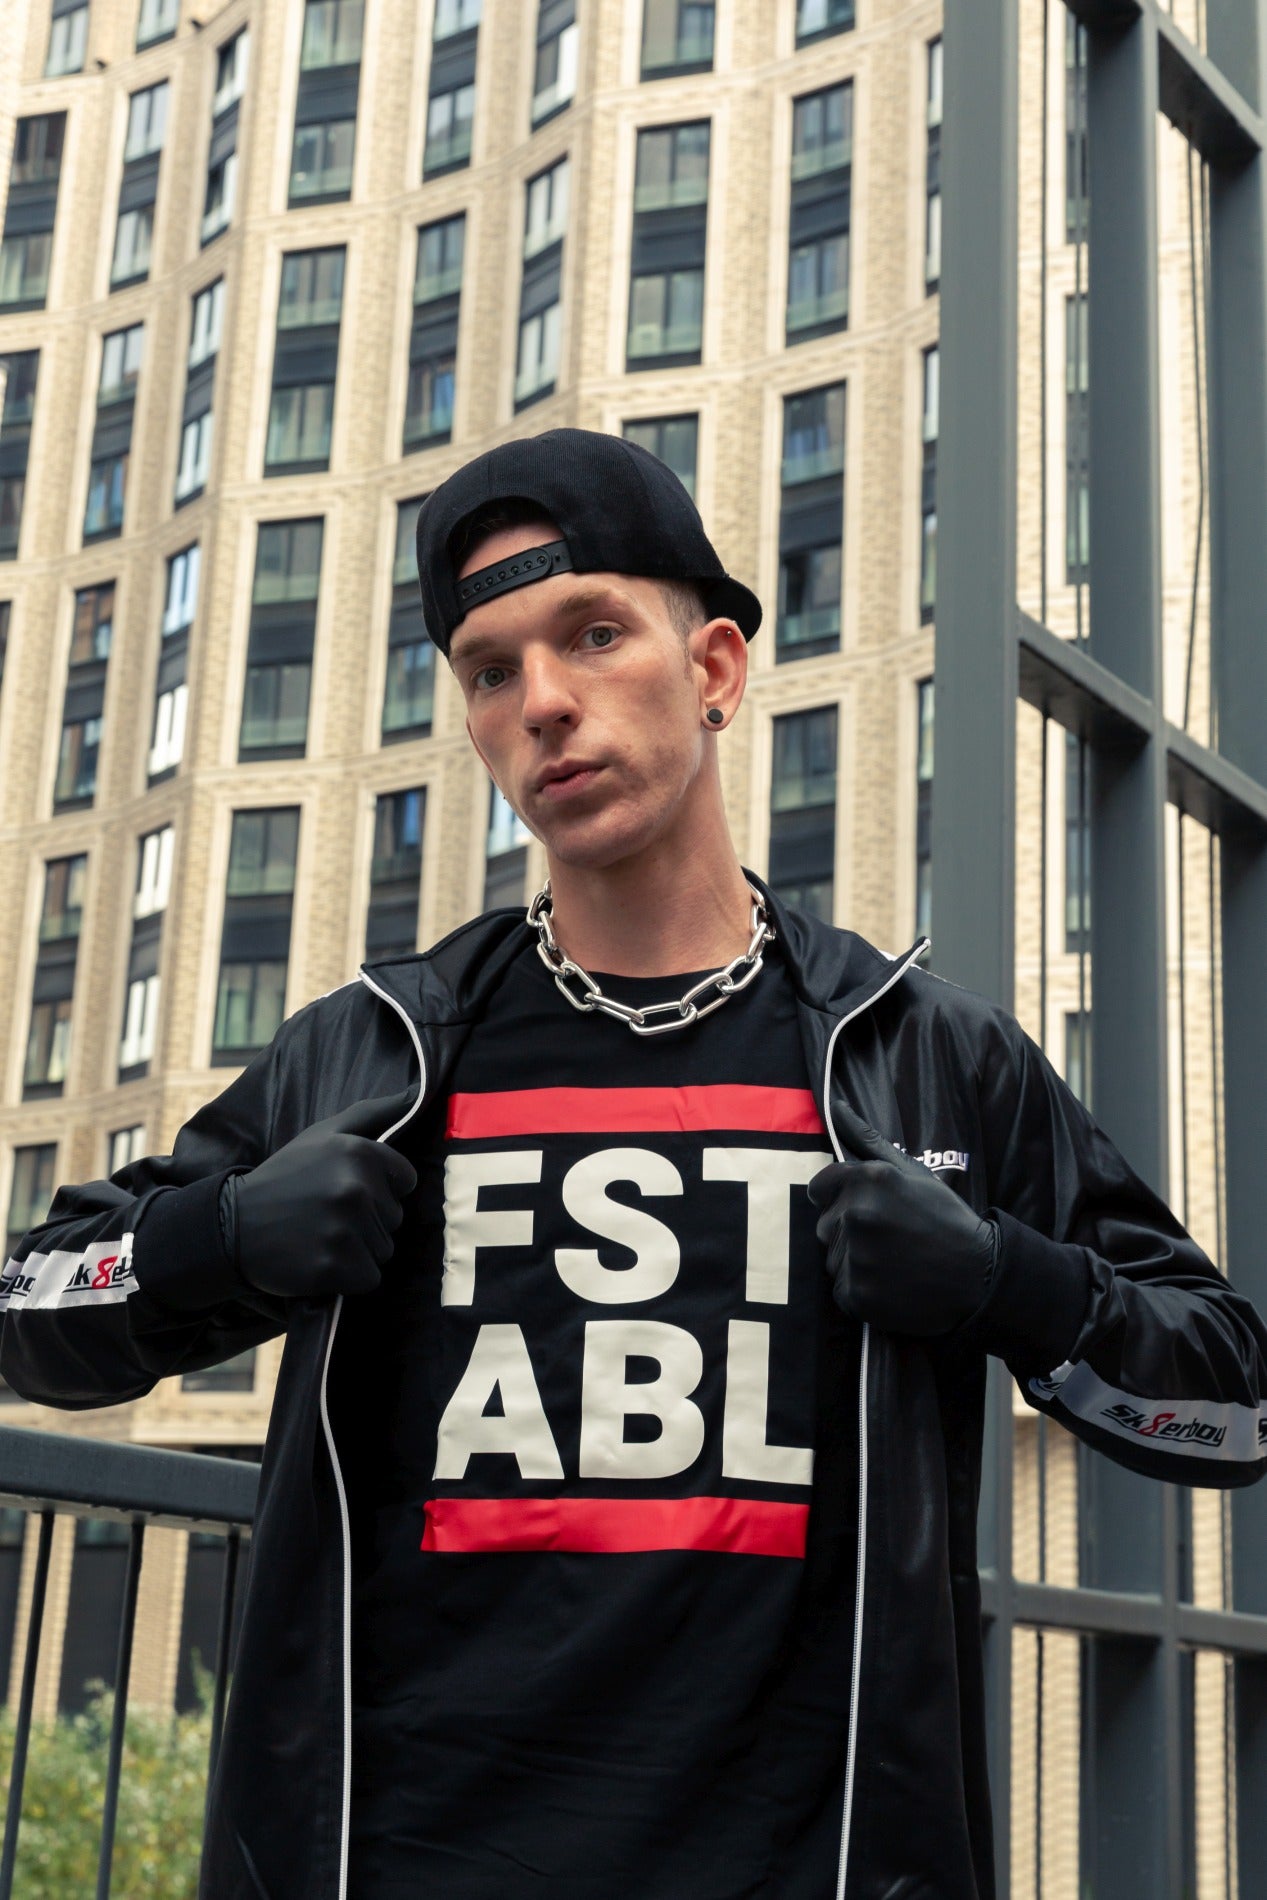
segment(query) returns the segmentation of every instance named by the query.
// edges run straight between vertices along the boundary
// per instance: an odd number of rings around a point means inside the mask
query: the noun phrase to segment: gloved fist
[[[403,1219],[402,1200],[416,1185],[417,1171],[403,1154],[372,1136],[399,1121],[417,1096],[414,1087],[395,1095],[360,1101],[309,1127],[251,1171],[230,1176],[226,1186],[236,1197],[236,1266],[261,1291],[284,1297],[320,1297],[372,1291],[381,1281],[380,1266],[392,1255],[395,1231]]]
[[[832,1115],[849,1159],[828,1165],[808,1182],[808,1198],[821,1212],[815,1231],[826,1248],[835,1301],[848,1316],[892,1332],[926,1336],[948,1332],[972,1315],[983,1301],[996,1261],[1000,1238],[998,1224],[982,1219],[925,1165],[903,1154],[844,1105]]]

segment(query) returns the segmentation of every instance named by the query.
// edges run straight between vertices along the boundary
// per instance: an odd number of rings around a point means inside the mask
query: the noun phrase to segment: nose
[[[563,657],[544,644],[525,651],[522,661],[522,715],[525,726],[535,730],[564,721],[575,720],[579,711]]]

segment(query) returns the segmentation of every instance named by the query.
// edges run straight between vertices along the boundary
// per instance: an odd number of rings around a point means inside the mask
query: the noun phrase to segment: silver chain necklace
[[[539,932],[538,954],[552,974],[559,990],[574,1007],[583,1012],[601,1011],[628,1024],[634,1034],[648,1036],[681,1028],[720,1007],[730,996],[746,987],[762,968],[764,944],[775,939],[762,896],[747,884],[752,900],[750,922],[752,934],[748,949],[689,989],[680,999],[636,1008],[603,995],[597,983],[559,947],[551,923],[552,898],[549,878],[530,902],[526,922]],[[714,1001],[701,1006],[695,1000],[713,986],[721,992]],[[565,979],[575,977],[584,987],[584,993],[574,996]],[[647,1017],[672,1013],[676,1019],[648,1025]],[[749,967],[737,980],[733,973],[743,964]]]

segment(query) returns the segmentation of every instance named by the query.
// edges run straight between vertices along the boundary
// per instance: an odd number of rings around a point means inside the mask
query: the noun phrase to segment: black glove
[[[826,1248],[835,1301],[848,1316],[892,1332],[926,1336],[949,1332],[975,1313],[985,1298],[998,1254],[1001,1233],[995,1221],[983,1220],[931,1171],[898,1150],[844,1105],[832,1115],[846,1152],[858,1158],[829,1164],[808,1182],[808,1197],[821,1212],[815,1231]]]
[[[221,1195],[233,1197],[235,1240],[229,1254],[242,1275],[263,1292],[284,1297],[322,1297],[372,1291],[380,1282],[379,1268],[394,1252],[393,1235],[403,1219],[401,1200],[416,1186],[417,1171],[402,1153],[370,1136],[398,1122],[416,1098],[415,1087],[395,1095],[360,1101],[311,1126],[250,1171],[227,1177]]]

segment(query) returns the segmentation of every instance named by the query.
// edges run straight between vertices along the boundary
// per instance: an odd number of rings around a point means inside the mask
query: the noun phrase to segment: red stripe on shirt
[[[425,1528],[420,1549],[438,1552],[492,1551],[496,1550],[619,1551],[691,1549],[803,1558],[805,1551],[809,1506],[733,1497],[642,1498],[449,1498],[427,1499]]]
[[[477,1093],[454,1093],[449,1098],[445,1137],[462,1140],[521,1135],[639,1131],[740,1130],[822,1136],[825,1132],[812,1092],[804,1089],[735,1084],[731,1085],[688,1085],[676,1088],[547,1088]]]

